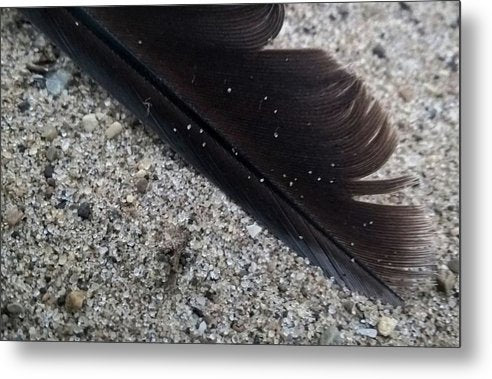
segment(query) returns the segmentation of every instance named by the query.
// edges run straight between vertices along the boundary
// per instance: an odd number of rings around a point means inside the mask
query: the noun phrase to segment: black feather
[[[152,126],[160,136],[193,165],[297,252],[353,290],[393,303],[401,302],[393,288],[407,288],[426,278],[434,266],[430,245],[431,229],[422,207],[380,205],[356,201],[353,196],[391,192],[415,184],[415,179],[408,177],[376,181],[360,180],[381,168],[396,148],[396,135],[381,107],[370,98],[360,80],[343,69],[322,50],[283,50],[263,49],[264,45],[280,31],[284,15],[283,5],[265,5],[28,9],[24,10],[32,21],[123,104],[142,120]]]

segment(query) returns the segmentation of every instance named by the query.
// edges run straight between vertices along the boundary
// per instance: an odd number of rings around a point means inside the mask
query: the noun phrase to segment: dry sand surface
[[[296,4],[287,6],[285,26],[273,45],[285,47],[322,47],[331,53],[337,60],[364,79],[371,92],[388,111],[401,139],[398,150],[379,175],[413,173],[421,179],[420,186],[385,198],[394,203],[425,203],[435,226],[435,252],[438,258],[439,279],[408,295],[404,307],[395,307],[368,300],[337,285],[263,229],[252,238],[255,221],[147,130],[66,57],[62,55],[13,9],[1,9],[1,165],[2,171],[1,338],[12,340],[134,341],[157,342],[451,346],[459,346],[459,66],[459,4],[451,2],[412,3]],[[32,63],[45,58],[55,58],[54,73],[46,74]]]

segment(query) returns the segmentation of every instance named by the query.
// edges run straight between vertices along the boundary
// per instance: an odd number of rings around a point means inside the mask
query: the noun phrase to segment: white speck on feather
[[[187,130],[190,130],[192,127],[192,125],[190,124],[187,125]]]
[[[227,90],[228,93],[231,93],[232,92],[232,88],[229,87]]]

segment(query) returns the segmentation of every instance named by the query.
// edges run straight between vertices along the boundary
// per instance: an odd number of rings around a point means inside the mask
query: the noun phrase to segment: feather
[[[314,49],[280,50],[263,48],[278,33],[284,18],[283,5],[263,5],[24,9],[28,17],[77,63],[141,120],[153,127],[160,137],[248,212],[299,254],[353,291],[394,304],[402,302],[398,292],[411,288],[427,278],[435,267],[430,245],[432,229],[422,206],[390,206],[358,201],[355,196],[388,193],[416,184],[415,179],[407,176],[388,180],[369,180],[363,179],[381,168],[396,148],[396,135],[380,105],[370,97],[360,80],[343,69],[323,51]]]

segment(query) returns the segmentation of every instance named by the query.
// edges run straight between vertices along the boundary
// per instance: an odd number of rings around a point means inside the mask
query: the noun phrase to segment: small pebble
[[[84,202],[82,203],[81,203],[77,211],[78,216],[80,216],[83,220],[87,220],[91,218],[91,207],[89,203],[85,202]]]
[[[146,173],[148,172],[144,170],[140,170],[134,175],[138,178],[142,178],[146,177],[148,173]]]
[[[81,309],[83,305],[83,303],[86,297],[86,293],[85,291],[75,290],[76,291],[72,291],[66,296],[65,303],[66,308],[71,311],[77,311]]]
[[[49,293],[45,293],[42,297],[41,300],[43,303],[51,305],[55,303],[56,301],[56,300],[53,296],[53,295]]]
[[[431,94],[436,97],[441,97],[442,95],[442,93],[439,87],[432,85],[428,83],[425,83],[424,86],[425,89]]]
[[[112,124],[106,129],[105,134],[108,139],[111,139],[115,137],[121,133],[123,129],[122,125],[118,122],[115,122]]]
[[[54,172],[54,168],[53,166],[48,164],[48,165],[45,166],[43,173],[46,179],[51,178],[52,178]]]
[[[410,102],[413,98],[413,92],[410,87],[404,87],[399,90],[398,95],[406,102]]]
[[[198,333],[199,334],[201,335],[206,331],[207,327],[207,323],[204,321],[203,321],[199,324],[198,331],[197,329]]]
[[[450,260],[447,265],[448,267],[453,273],[458,274],[460,273],[460,263],[459,258],[454,258]]]
[[[386,53],[384,48],[379,44],[372,49],[372,53],[378,57],[378,58],[382,59],[386,58]]]
[[[28,110],[30,109],[30,104],[28,100],[24,100],[16,106],[18,107],[18,108],[21,113],[23,113]]]
[[[236,321],[234,321],[231,325],[232,329],[239,333],[241,333],[245,331],[246,329],[245,325],[243,323]]]
[[[135,201],[135,197],[133,195],[129,194],[128,196],[127,194],[126,201],[126,202],[130,204],[134,202]]]
[[[61,296],[56,299],[56,302],[59,307],[60,305],[60,307],[65,305],[67,296]]]
[[[59,155],[59,150],[55,147],[54,146],[50,146],[46,151],[45,155],[46,155],[47,160],[51,162],[55,161],[57,159]]]
[[[262,231],[261,227],[259,227],[256,223],[251,225],[250,225],[246,227],[247,230],[249,234],[252,238],[254,238]]]
[[[409,5],[405,2],[400,1],[400,2],[397,3],[399,4],[401,9],[405,11],[411,11],[411,9],[410,5]]]
[[[83,115],[82,121],[83,129],[87,132],[91,132],[95,130],[98,125],[98,121],[96,115],[94,114],[88,114],[84,116]]]
[[[48,92],[55,96],[60,94],[65,88],[69,81],[71,76],[67,71],[61,69],[57,71],[50,74],[46,77],[46,88]]]
[[[443,271],[438,275],[437,280],[437,285],[439,290],[443,292],[448,293],[452,291],[456,282],[456,277],[454,273],[450,271]]]
[[[147,191],[148,183],[147,179],[143,178],[139,178],[136,183],[136,187],[138,192],[143,194],[144,193]]]
[[[397,320],[394,319],[386,316],[382,316],[377,325],[377,329],[379,333],[381,335],[386,337],[390,335],[393,331],[397,324]]]
[[[337,327],[333,325],[331,325],[323,330],[321,334],[319,343],[322,345],[328,346],[329,345],[333,345],[337,343],[339,339],[339,331]]]
[[[46,182],[47,182],[47,184],[51,187],[55,187],[56,183],[55,179],[51,178],[48,178]]]
[[[8,209],[5,214],[5,219],[7,222],[9,226],[14,226],[20,221],[21,221],[24,216],[24,213],[16,207],[15,206],[13,207]]]
[[[141,170],[145,171],[149,171],[152,165],[152,160],[147,158],[143,158],[138,164],[138,169]]]
[[[377,330],[376,329],[368,328],[360,328],[355,331],[358,333],[358,334],[372,338],[376,338],[377,334]]]
[[[50,126],[45,129],[42,134],[42,137],[47,140],[50,141],[54,140],[58,135],[57,129],[53,126]]]
[[[282,293],[286,292],[288,289],[287,285],[283,283],[281,283],[277,285],[278,289],[281,293]]]
[[[355,305],[353,301],[348,300],[343,302],[343,307],[349,314],[354,315],[356,314]]]
[[[16,317],[24,312],[24,309],[20,304],[16,303],[11,303],[7,305],[6,309],[10,316]]]

